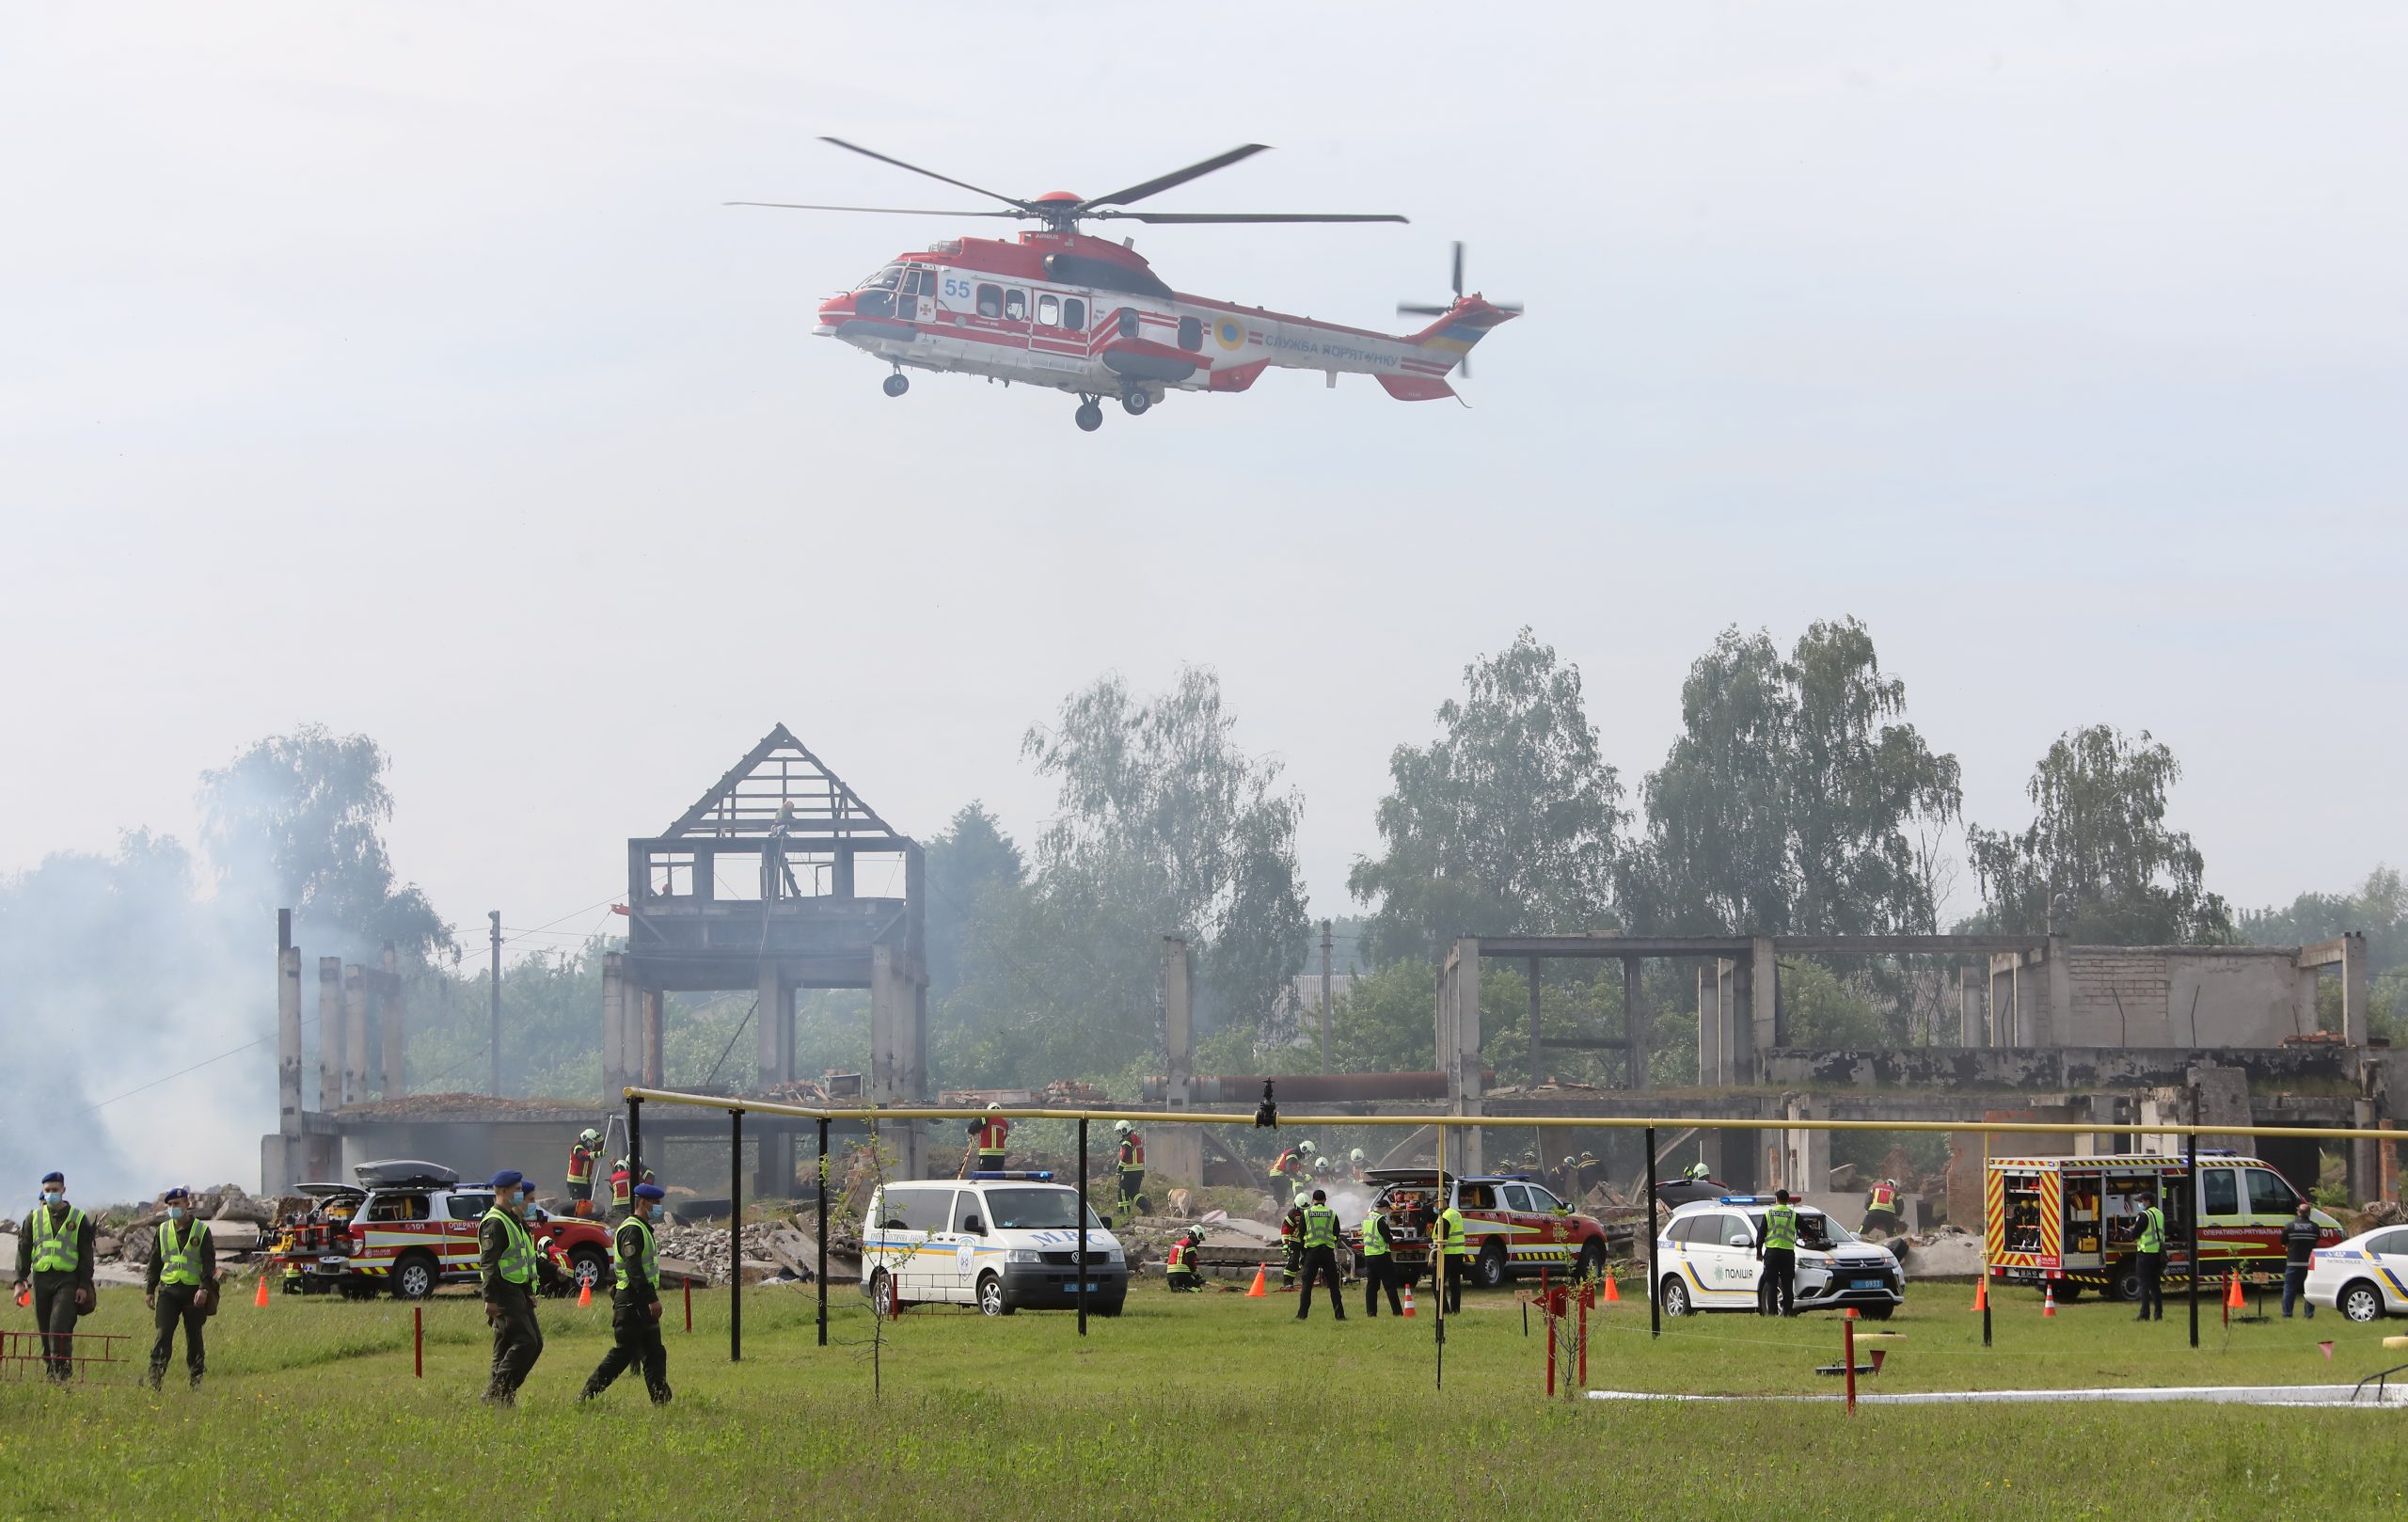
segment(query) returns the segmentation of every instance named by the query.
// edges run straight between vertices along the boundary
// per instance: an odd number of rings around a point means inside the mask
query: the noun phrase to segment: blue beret
[[[657,1200],[665,1198],[665,1189],[654,1183],[642,1183],[637,1185],[634,1190],[635,1196],[647,1200]]]
[[[183,1186],[171,1186],[162,1193],[161,1199],[163,1203],[189,1199],[189,1190]]]
[[[490,1181],[490,1187],[497,1189],[515,1187],[521,1183],[524,1176],[518,1169],[504,1169],[494,1175]]]
[[[57,1183],[63,1185],[64,1179],[63,1172],[54,1170],[44,1175],[40,1181],[44,1184]]]

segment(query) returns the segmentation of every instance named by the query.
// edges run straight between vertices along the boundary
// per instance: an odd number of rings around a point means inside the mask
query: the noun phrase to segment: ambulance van
[[[1123,1250],[1103,1219],[1082,1204],[1077,1190],[1053,1181],[1050,1171],[974,1172],[963,1180],[904,1181],[882,1184],[872,1196],[863,1225],[862,1288],[880,1315],[891,1315],[898,1306],[916,1304],[972,1304],[988,1316],[1008,1315],[1021,1308],[1075,1308],[1079,1302],[1078,1227],[1083,1211],[1087,1232],[1084,1279],[1088,1311],[1117,1317],[1126,1302],[1128,1276]]]

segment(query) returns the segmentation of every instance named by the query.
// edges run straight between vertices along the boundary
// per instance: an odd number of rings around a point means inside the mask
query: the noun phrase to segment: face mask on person
[[[42,1198],[45,1204],[54,1206],[63,1203],[64,1197],[62,1190],[49,1189],[43,1192]]]
[[[182,1206],[169,1206],[166,1213],[169,1220],[180,1223],[185,1218],[186,1213]]]

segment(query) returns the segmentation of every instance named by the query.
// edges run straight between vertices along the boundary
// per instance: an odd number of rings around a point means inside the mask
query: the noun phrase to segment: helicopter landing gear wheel
[[[1101,428],[1103,418],[1100,405],[1091,398],[1084,401],[1073,415],[1077,425],[1082,431],[1093,432]]]
[[[909,390],[910,379],[898,371],[885,379],[883,383],[884,393],[889,397],[901,397]]]
[[[1134,417],[1144,415],[1151,406],[1151,399],[1149,394],[1143,387],[1133,385],[1123,389],[1121,404],[1127,415]]]

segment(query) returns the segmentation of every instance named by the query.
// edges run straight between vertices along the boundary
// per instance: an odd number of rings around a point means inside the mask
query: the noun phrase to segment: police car
[[[2313,1253],[2304,1292],[2311,1304],[2335,1308],[2348,1321],[2363,1324],[2376,1322],[2390,1313],[2408,1312],[2408,1227],[2395,1226],[2366,1232]]]
[[[1657,1241],[1661,1270],[1658,1300],[1665,1313],[1675,1317],[1711,1310],[1756,1310],[1762,1268],[1753,1245],[1773,1196],[1727,1194],[1680,1206],[1666,1222]],[[1799,1239],[1795,1260],[1794,1303],[1798,1310],[1853,1307],[1868,1319],[1886,1320],[1903,1300],[1903,1273],[1895,1258],[1882,1246],[1866,1242],[1819,1210],[1798,1205]]]

